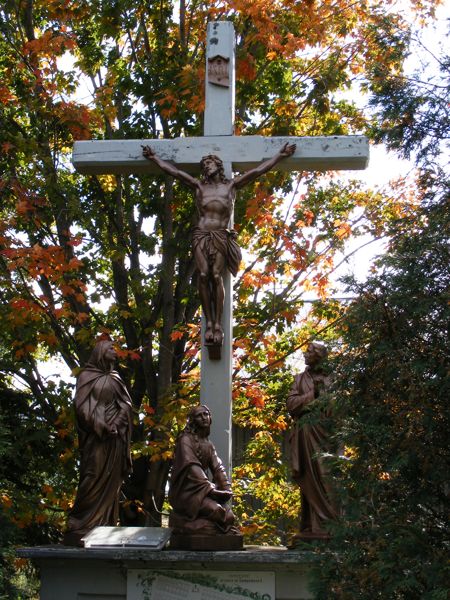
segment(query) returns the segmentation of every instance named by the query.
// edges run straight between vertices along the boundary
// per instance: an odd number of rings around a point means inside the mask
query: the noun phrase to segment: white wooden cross
[[[226,176],[231,178],[233,171],[245,171],[272,157],[287,142],[296,144],[296,150],[293,156],[283,159],[275,168],[282,171],[365,169],[368,163],[369,152],[367,139],[363,136],[291,137],[234,136],[235,58],[235,38],[233,24],[227,21],[208,23],[204,129],[204,137],[146,140],[83,141],[74,143],[73,164],[78,171],[85,174],[118,174],[135,173],[158,174],[161,170],[153,163],[142,156],[142,145],[149,145],[161,158],[174,162],[179,168],[191,173],[199,173],[201,157],[210,154],[216,154],[223,160]],[[202,355],[200,401],[210,407],[213,419],[211,437],[227,471],[231,472],[231,409],[232,387],[232,291],[231,278],[228,272],[224,275],[225,291],[225,303],[223,317],[224,340],[221,360],[215,361],[209,359],[202,336]]]

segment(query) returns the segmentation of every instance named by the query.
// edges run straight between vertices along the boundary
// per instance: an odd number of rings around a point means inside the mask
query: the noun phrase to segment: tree
[[[41,360],[59,355],[74,374],[87,359],[94,336],[106,330],[121,343],[121,373],[131,392],[135,413],[135,475],[126,492],[146,512],[149,524],[159,524],[174,438],[188,408],[198,398],[198,300],[193,283],[194,265],[188,248],[194,213],[192,198],[170,178],[94,176],[81,177],[70,169],[70,151],[75,139],[149,138],[200,135],[202,126],[205,34],[208,19],[231,18],[238,33],[237,54],[238,87],[237,133],[315,135],[359,132],[365,125],[364,115],[351,103],[341,100],[336,93],[349,87],[355,74],[365,72],[369,81],[381,55],[389,69],[399,68],[407,53],[407,30],[400,16],[377,3],[265,1],[180,3],[178,19],[174,18],[174,5],[167,0],[155,4],[121,0],[110,2],[80,0],[72,3],[9,0],[0,11],[0,148],[1,197],[0,254],[2,337],[5,346],[3,371],[8,382],[15,376],[28,391],[52,434],[65,432],[68,481],[74,481],[69,383],[57,392],[42,377]],[[326,326],[327,314],[317,310],[305,324],[297,325],[304,290],[315,289],[324,297],[334,256],[351,233],[370,231],[382,236],[390,220],[412,204],[405,196],[369,193],[353,183],[344,185],[315,174],[299,174],[296,180],[274,173],[241,195],[235,216],[241,240],[250,257],[238,280],[235,398],[237,420],[263,430],[257,440],[275,445],[286,424],[281,413],[283,381],[287,384],[286,355],[305,341],[313,331]],[[436,4],[431,0],[410,3],[420,14]],[[255,459],[264,464],[264,445],[254,444]],[[353,219],[355,206],[362,211]],[[284,197],[292,193],[289,207]]]
[[[64,511],[69,507],[70,493],[73,483],[71,476],[73,467],[69,470],[67,462],[71,458],[64,454],[67,442],[68,431],[59,430],[59,435],[55,435],[55,428],[50,428],[45,420],[39,407],[30,394],[12,389],[0,380],[0,562],[0,598],[28,597],[27,592],[31,594],[34,580],[34,570],[28,565],[25,569],[24,578],[18,580],[13,576],[15,563],[22,565],[23,560],[15,558],[13,546],[26,543],[41,544],[57,541],[65,519]],[[17,596],[19,589],[23,596]],[[59,402],[55,397],[55,406]],[[63,460],[58,459],[61,454]]]
[[[416,192],[421,202],[420,210],[394,222],[388,253],[380,259],[372,276],[363,285],[352,279],[347,282],[356,299],[348,308],[336,332],[342,344],[334,362],[337,372],[333,415],[336,441],[345,451],[346,459],[338,459],[334,466],[335,484],[344,514],[334,529],[334,538],[328,550],[321,552],[320,572],[316,573],[316,598],[349,598],[438,599],[448,597],[448,567],[445,557],[448,544],[448,501],[447,476],[449,461],[447,434],[449,425],[448,396],[448,251],[449,214],[448,209],[449,180],[444,151],[448,143],[449,125],[446,104],[448,85],[448,56],[436,57],[427,51],[428,63],[431,58],[439,68],[427,68],[407,78],[403,72],[387,73],[381,65],[371,85],[371,105],[377,108],[373,125],[374,136],[405,157],[414,157],[418,168]]]
[[[376,272],[363,285],[351,280],[349,289],[358,297],[348,308],[339,328],[343,343],[336,364],[337,368],[334,417],[337,442],[345,450],[346,460],[339,460],[334,473],[344,515],[335,528],[333,541],[324,558],[317,581],[317,598],[347,598],[438,599],[447,597],[448,566],[445,559],[448,540],[448,471],[450,459],[447,441],[449,424],[448,396],[449,392],[447,327],[449,318],[448,297],[449,282],[448,215],[447,194],[421,210],[411,223],[399,223],[398,235],[393,237],[388,254],[379,260]]]
[[[423,169],[429,171],[439,169],[440,159],[448,150],[449,144],[450,122],[448,111],[448,98],[450,86],[450,55],[443,49],[438,56],[425,46],[420,37],[420,30],[412,34],[411,51],[420,54],[421,59],[416,67],[411,73],[387,71],[383,64],[379,65],[376,73],[367,88],[370,93],[370,104],[375,110],[373,125],[373,136],[376,141],[382,141],[391,149],[395,150],[404,158],[415,158],[416,163]],[[447,30],[447,38],[442,40],[444,49],[450,33]]]

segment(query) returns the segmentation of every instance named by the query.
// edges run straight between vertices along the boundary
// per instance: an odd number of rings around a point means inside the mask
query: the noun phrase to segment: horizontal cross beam
[[[189,137],[173,139],[84,141],[75,142],[72,161],[77,171],[84,174],[130,174],[157,174],[161,172],[155,164],[142,156],[142,146],[149,144],[161,158],[174,162],[181,169],[194,174],[199,172],[199,163],[202,157],[208,154],[216,154],[225,162],[232,162],[233,171],[242,172],[254,167],[263,161],[270,158],[287,142],[297,145],[295,153],[277,164],[276,170],[291,171],[361,170],[367,167],[369,156],[368,140],[366,136],[356,136],[276,137],[250,136],[219,136]]]

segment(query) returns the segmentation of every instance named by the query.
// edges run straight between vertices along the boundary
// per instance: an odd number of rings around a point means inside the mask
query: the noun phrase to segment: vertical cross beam
[[[202,336],[200,402],[208,405],[212,412],[211,438],[230,478],[231,478],[231,440],[232,370],[232,285],[231,276],[227,270],[224,274],[225,298],[223,316],[223,325],[224,337],[220,360],[210,360],[207,349],[204,343],[205,322],[202,318]],[[205,93],[204,136],[232,136],[234,132],[235,74],[235,42],[234,29],[231,22],[208,22],[207,38]],[[225,177],[232,178],[232,166],[230,162],[224,162]],[[232,228],[232,222],[228,225]]]

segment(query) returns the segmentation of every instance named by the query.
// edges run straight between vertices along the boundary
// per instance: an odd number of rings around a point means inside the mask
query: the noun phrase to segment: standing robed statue
[[[336,519],[337,513],[333,502],[323,458],[330,450],[327,432],[322,421],[307,420],[316,399],[330,386],[330,377],[323,369],[323,362],[327,355],[327,350],[325,346],[316,342],[311,342],[304,353],[305,370],[294,377],[294,382],[287,399],[287,409],[294,422],[290,437],[290,456],[293,480],[300,486],[301,507],[300,520],[300,533],[295,536],[293,546],[298,540],[303,541],[318,539],[326,539],[330,537],[326,527],[327,522]]]
[[[97,342],[88,362],[78,375],[74,402],[79,443],[80,457],[79,483],[75,501],[69,514],[67,530],[64,537],[64,545],[83,545],[82,538],[97,526],[118,526],[119,514],[119,494],[124,480],[131,471],[131,462],[130,447],[132,424],[132,403],[126,387],[118,372],[113,369],[118,356],[111,340],[102,340]]]

